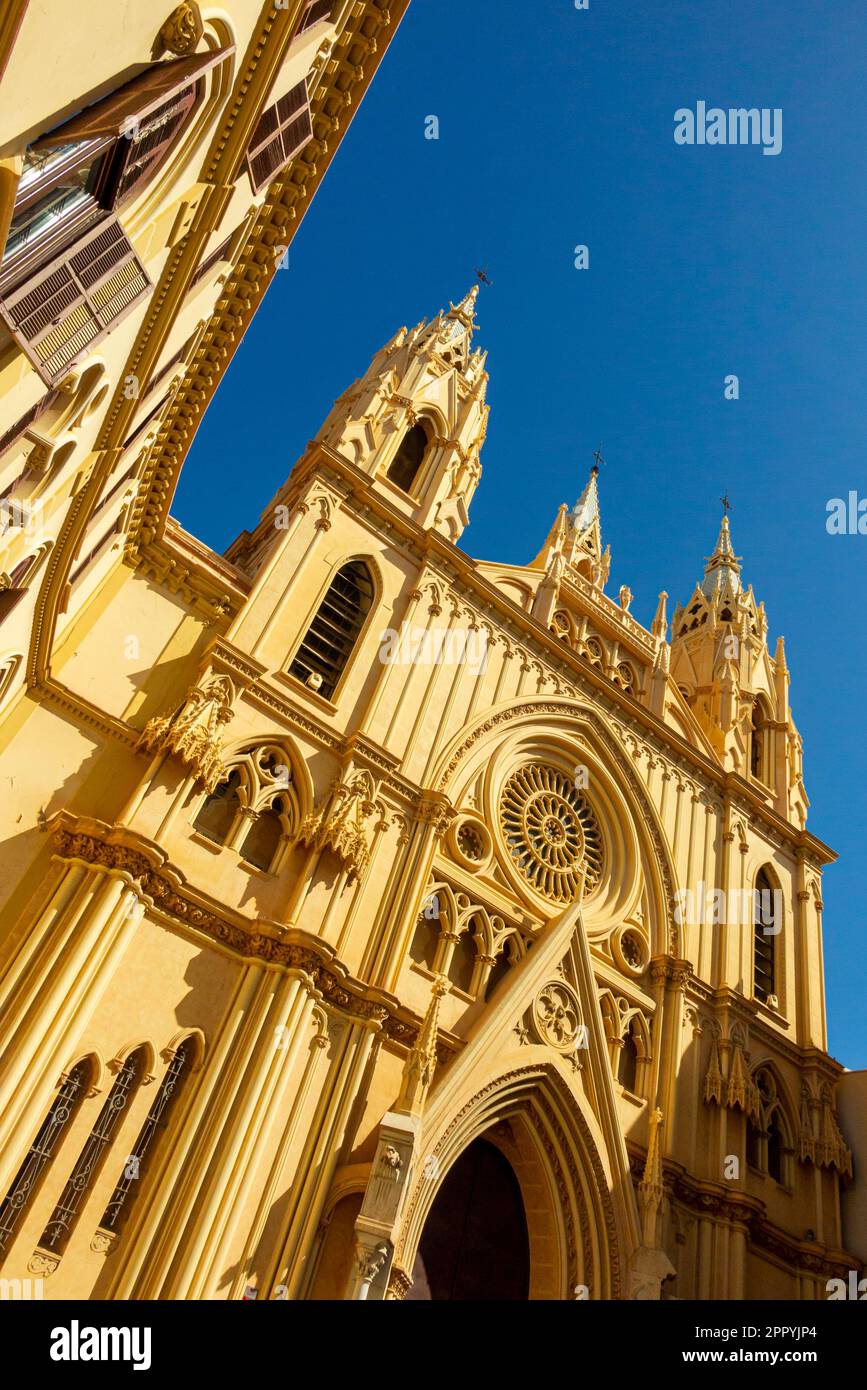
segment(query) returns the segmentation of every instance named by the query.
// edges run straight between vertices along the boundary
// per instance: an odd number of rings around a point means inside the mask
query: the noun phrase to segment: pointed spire
[[[667,591],[661,591],[659,595],[659,601],[655,616],[653,620],[651,631],[653,636],[662,641],[664,641],[666,637],[668,625],[666,603],[668,596]]]
[[[458,305],[450,304],[450,308],[445,317],[449,319],[455,319],[459,321],[466,327],[472,330],[475,326],[475,317],[476,303],[479,291],[479,285],[475,283]]]
[[[610,549],[602,550],[600,506],[597,480],[599,471],[598,466],[594,465],[581,496],[571,509],[562,504],[544,545],[533,562],[533,567],[548,569],[554,553],[562,554],[564,561],[580,570],[584,576],[602,588],[607,580],[610,567]]]
[[[438,1019],[441,999],[450,992],[451,987],[447,977],[438,974],[433,981],[430,1003],[415,1043],[405,1062],[400,1093],[393,1109],[395,1113],[406,1115],[421,1115],[427,1092],[431,1084],[437,1063],[436,1050],[438,1034]]]
[[[594,464],[587,483],[571,514],[571,523],[577,537],[581,538],[595,526],[600,529],[601,525],[597,479],[599,470]]]
[[[664,1182],[660,1134],[663,1117],[662,1111],[657,1107],[649,1116],[649,1141],[644,1172],[638,1188],[639,1206],[641,1211],[643,1244],[652,1250],[658,1245],[660,1209],[664,1195]]]
[[[741,585],[740,578],[741,569],[740,558],[735,555],[731,539],[728,516],[724,513],[714,553],[706,560],[704,579],[701,586],[702,591],[708,598],[727,593],[735,596],[740,590]]]

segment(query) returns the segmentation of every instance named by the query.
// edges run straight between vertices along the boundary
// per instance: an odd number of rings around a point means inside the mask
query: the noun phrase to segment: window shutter
[[[170,149],[195,104],[197,91],[196,86],[191,86],[169,100],[144,121],[119,140],[113,170],[109,176],[110,186],[114,185],[104,205],[117,208],[131,199],[142,186],[146,184]]]
[[[297,34],[311,27],[320,20],[330,18],[334,4],[334,0],[308,0],[308,4],[299,24]]]
[[[263,112],[251,140],[247,156],[248,169],[254,193],[258,193],[306,145],[313,135],[306,81],[302,80],[298,85]]]
[[[70,367],[93,343],[109,331],[151,287],[144,268],[116,219],[110,216],[39,272],[0,299],[0,314],[44,381],[51,386],[58,384]]]

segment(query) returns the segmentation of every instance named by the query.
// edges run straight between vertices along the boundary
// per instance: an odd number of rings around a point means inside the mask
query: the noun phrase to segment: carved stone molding
[[[54,831],[54,853],[61,859],[97,866],[107,872],[122,875],[137,883],[141,897],[151,902],[158,913],[180,925],[204,934],[231,952],[305,975],[325,1006],[366,1023],[399,1045],[410,1049],[416,1044],[423,1021],[398,1008],[393,997],[371,989],[351,976],[327,944],[295,929],[278,938],[241,921],[234,921],[210,907],[155,845],[127,843],[134,834],[123,827],[110,827],[94,821],[79,821],[63,812],[61,821]],[[439,1033],[436,1052],[440,1065],[454,1054],[460,1044],[451,1035]]]
[[[202,37],[204,29],[201,13],[195,0],[186,0],[179,4],[163,24],[159,32],[159,41],[163,50],[171,52],[179,56],[186,56],[193,53]]]

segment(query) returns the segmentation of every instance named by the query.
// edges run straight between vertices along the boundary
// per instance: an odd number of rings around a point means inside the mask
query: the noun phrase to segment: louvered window
[[[98,1175],[109,1144],[142,1077],[144,1056],[141,1048],[128,1056],[113,1085],[45,1229],[39,1242],[42,1249],[62,1253],[74,1228],[76,1221]]]
[[[54,1100],[0,1209],[0,1259],[8,1252],[18,1223],[34,1196],[46,1169],[56,1152],[64,1131],[77,1110],[88,1085],[90,1070],[88,1063],[81,1062],[70,1072]]]
[[[46,383],[56,385],[80,356],[115,325],[147,292],[151,284],[139,259],[116,219],[109,216],[65,253],[0,299],[0,314]]]
[[[313,135],[306,83],[303,79],[299,84],[262,113],[248,148],[247,164],[253,190],[256,194],[272,180],[311,139]]]
[[[308,629],[290,668],[290,673],[326,698],[331,698],[350,656],[371,605],[374,591],[370,574],[364,562],[356,561],[343,567],[335,577]]]
[[[127,1217],[145,1174],[146,1163],[161,1132],[165,1130],[173,1103],[192,1062],[193,1045],[188,1040],[175,1051],[161,1085],[131,1152],[124,1164],[123,1170],[100,1222],[101,1229],[116,1231]]]
[[[301,18],[297,32],[300,33],[308,29],[321,20],[330,18],[335,5],[335,0],[308,0],[308,4]]]
[[[141,122],[133,121],[117,143],[111,165],[106,177],[104,204],[116,209],[126,203],[146,184],[162,162],[181,130],[196,102],[196,86],[190,86],[168,100],[151,115]]]
[[[779,931],[779,925],[776,921],[776,896],[767,875],[763,869],[757,876],[754,897],[754,992],[757,999],[764,1001],[776,991],[775,931]]]

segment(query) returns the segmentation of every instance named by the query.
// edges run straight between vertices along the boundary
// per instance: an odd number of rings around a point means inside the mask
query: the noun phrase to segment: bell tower
[[[455,543],[468,523],[468,509],[481,475],[479,456],[487,425],[485,353],[473,346],[478,285],[473,287],[460,303],[409,330],[403,328],[376,354],[365,374],[338,398],[315,440],[341,454],[376,481],[390,503],[425,528],[433,529]]]
[[[768,647],[768,621],[763,603],[757,603],[751,586],[745,589],[741,576],[741,560],[734,552],[726,510],[712,555],[707,559],[703,578],[685,606],[677,606],[672,624],[670,673],[726,768],[743,776],[785,817],[803,827],[809,804],[802,778],[802,744],[789,706],[789,678],[782,636],[772,657]]]

